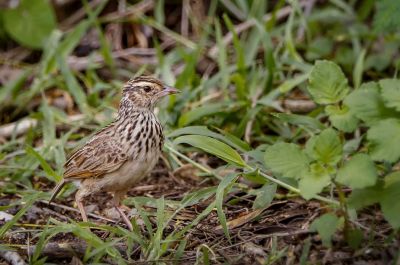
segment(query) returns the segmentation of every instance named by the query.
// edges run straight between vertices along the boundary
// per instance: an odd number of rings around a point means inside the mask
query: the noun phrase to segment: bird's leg
[[[82,202],[83,198],[82,194],[79,189],[76,193],[75,198],[76,203],[81,214],[83,222],[88,222],[88,220],[87,215]]]
[[[121,192],[117,191],[114,194],[113,203],[114,201],[114,206],[118,212],[121,216],[123,220],[126,224],[131,232],[132,230],[133,232],[133,228],[132,224],[129,219],[125,214],[121,208],[122,208],[120,204],[121,199],[125,194],[125,192]]]

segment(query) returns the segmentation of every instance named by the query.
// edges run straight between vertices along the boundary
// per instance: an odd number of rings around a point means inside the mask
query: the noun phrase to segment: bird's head
[[[123,96],[121,102],[121,108],[124,104],[129,105],[135,108],[139,108],[153,110],[154,106],[159,100],[165,96],[172,94],[179,93],[177,89],[164,84],[159,80],[153,77],[149,76],[142,76],[132,79],[125,83],[123,90]]]

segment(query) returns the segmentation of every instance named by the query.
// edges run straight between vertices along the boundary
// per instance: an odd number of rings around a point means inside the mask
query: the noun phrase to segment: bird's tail
[[[49,204],[54,200],[57,195],[66,183],[64,179],[60,181],[55,187],[52,192],[52,195],[49,201]]]

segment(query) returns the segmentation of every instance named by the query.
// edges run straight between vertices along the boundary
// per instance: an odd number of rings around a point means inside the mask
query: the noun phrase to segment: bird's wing
[[[116,139],[113,134],[114,126],[109,126],[99,132],[92,137],[92,139],[74,153],[72,155],[64,165],[65,170],[64,174],[64,178],[81,179],[92,177],[98,177],[116,170],[122,166],[127,159],[127,156],[124,151],[122,146]]]

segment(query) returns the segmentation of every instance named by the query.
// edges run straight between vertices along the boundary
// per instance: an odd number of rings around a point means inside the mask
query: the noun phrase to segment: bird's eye
[[[151,91],[151,87],[147,86],[146,86],[142,89],[147,93]]]

